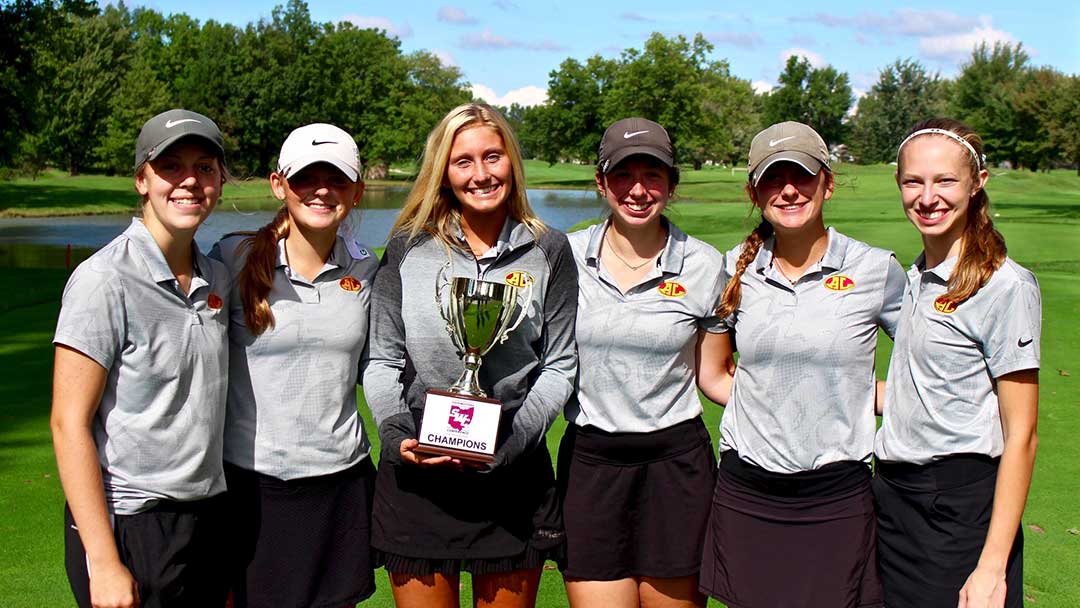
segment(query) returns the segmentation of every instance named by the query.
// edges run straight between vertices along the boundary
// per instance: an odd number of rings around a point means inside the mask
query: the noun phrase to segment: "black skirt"
[[[546,559],[561,559],[564,536],[551,459],[545,443],[513,463],[485,473],[438,468],[423,468],[407,464],[390,465],[385,458],[377,476],[373,520],[372,544],[378,563],[393,573],[424,575],[435,573],[455,574],[463,570],[476,574],[489,574],[542,566]]]
[[[699,589],[733,608],[768,608],[782,606],[820,606],[832,608],[882,607],[883,603],[877,569],[875,520],[868,465],[852,461],[833,463],[816,470],[792,474],[773,473],[739,459],[733,450],[723,453],[706,538]]]
[[[709,435],[700,417],[649,433],[610,433],[591,427],[570,426],[563,437],[559,457],[559,487],[563,502],[568,557],[562,567],[565,576],[589,580],[612,580],[644,576],[663,578],[697,575],[700,569],[702,548],[716,472],[716,460]]]
[[[376,471],[369,457],[354,466],[334,474],[286,481],[225,464],[231,511],[230,544],[233,563],[233,594],[235,607],[339,607],[354,604],[372,595],[375,589],[373,566],[370,550],[370,511]]]
[[[878,524],[880,567],[886,602],[889,606],[955,607],[962,587],[977,564],[989,527],[999,459],[978,455],[955,455],[924,465],[879,461],[873,487],[878,510]],[[1007,563],[1006,576],[1007,594],[1005,607],[1021,608],[1023,604],[1022,568],[1023,536],[1019,528]]]

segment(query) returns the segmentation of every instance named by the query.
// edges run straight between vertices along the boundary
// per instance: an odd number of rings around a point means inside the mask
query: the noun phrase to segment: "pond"
[[[77,263],[124,231],[131,222],[131,215],[112,215],[32,218],[0,218],[0,267],[61,267]],[[528,190],[529,201],[536,213],[551,226],[564,231],[582,221],[598,217],[606,206],[593,190]],[[277,209],[276,202],[269,198],[257,201],[247,200],[231,201],[227,197],[199,229],[196,240],[205,253],[224,234],[237,231],[255,230],[269,221]],[[361,203],[361,242],[372,247],[382,247],[408,192],[406,187],[369,188]]]

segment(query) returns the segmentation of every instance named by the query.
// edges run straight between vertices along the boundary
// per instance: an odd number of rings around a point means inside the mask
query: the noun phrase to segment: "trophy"
[[[527,315],[533,287],[532,278],[515,271],[507,275],[508,283],[499,283],[462,277],[446,278],[447,265],[442,267],[436,277],[435,299],[455,347],[463,358],[464,371],[455,383],[446,390],[428,390],[416,451],[480,462],[493,462],[502,406],[498,400],[490,398],[480,386],[478,373],[482,357],[497,345],[506,341]],[[441,293],[448,288],[446,302]]]

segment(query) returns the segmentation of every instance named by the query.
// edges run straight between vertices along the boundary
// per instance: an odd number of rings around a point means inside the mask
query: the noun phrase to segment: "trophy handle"
[[[532,295],[534,281],[529,281],[524,291],[524,295],[521,299],[520,311],[511,326],[504,330],[497,343],[501,344],[508,340],[511,333],[518,328],[528,313]]]
[[[435,300],[441,316],[446,324],[446,329],[450,336],[452,341],[457,349],[463,353],[466,347],[460,342],[456,333],[453,329],[450,311],[443,303],[442,294],[443,288],[450,288],[450,280],[447,276],[448,271],[451,267],[451,262],[447,261],[444,265],[440,267],[435,277]]]

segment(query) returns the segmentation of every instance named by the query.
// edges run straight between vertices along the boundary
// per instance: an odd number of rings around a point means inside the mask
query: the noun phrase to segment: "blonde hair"
[[[529,205],[526,194],[523,164],[519,145],[507,121],[497,110],[485,104],[470,103],[453,108],[428,135],[420,169],[415,182],[389,235],[405,234],[410,240],[425,231],[449,246],[457,242],[452,230],[460,224],[460,204],[448,187],[444,186],[451,148],[456,135],[466,129],[483,127],[490,128],[500,135],[512,168],[513,182],[506,202],[510,216],[527,226],[535,236],[546,230],[544,223],[538,218]]]
[[[947,292],[942,296],[958,305],[972,296],[990,279],[992,275],[1004,262],[1007,250],[1003,236],[994,226],[989,213],[989,198],[984,187],[980,189],[970,198],[958,261],[949,278]],[[984,146],[980,136],[964,123],[949,118],[932,118],[917,123],[908,133],[904,140],[905,144],[916,132],[930,129],[946,131],[967,142],[971,151],[971,177],[978,184],[984,153]],[[903,149],[902,143],[898,152],[898,172],[902,171]],[[917,136],[947,137],[943,134],[928,132]]]

